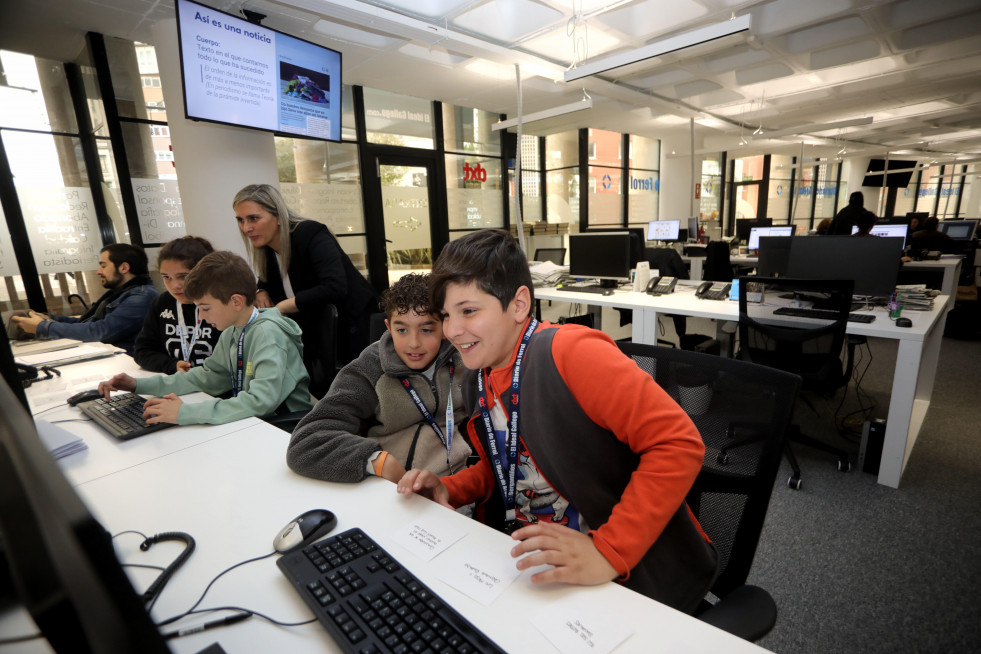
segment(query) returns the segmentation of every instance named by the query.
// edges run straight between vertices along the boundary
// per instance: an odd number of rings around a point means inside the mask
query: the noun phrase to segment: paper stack
[[[569,266],[561,266],[549,261],[545,261],[530,266],[530,273],[535,287],[552,287],[556,285],[562,277],[568,274]]]
[[[56,460],[87,449],[87,444],[80,438],[60,427],[44,420],[39,419],[34,422],[41,442]]]
[[[933,309],[934,298],[941,293],[935,289],[929,289],[922,285],[901,285],[896,287],[897,298],[904,310],[923,311],[929,311]]]

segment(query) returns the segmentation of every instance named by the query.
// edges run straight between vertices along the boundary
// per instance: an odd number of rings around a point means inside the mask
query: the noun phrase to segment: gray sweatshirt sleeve
[[[294,430],[287,452],[287,464],[294,471],[302,475],[326,481],[341,482],[358,482],[366,476],[366,464],[372,454],[381,449],[373,439],[363,436],[374,421],[378,399],[374,383],[382,373],[376,348],[369,348],[339,372],[328,392],[300,422]]]

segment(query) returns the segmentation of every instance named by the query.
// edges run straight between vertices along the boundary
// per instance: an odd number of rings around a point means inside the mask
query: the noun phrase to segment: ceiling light
[[[568,82],[690,47],[749,30],[751,25],[751,16],[747,14],[721,23],[706,26],[654,42],[628,52],[615,54],[587,63],[565,72],[564,80]]]
[[[817,124],[797,127],[770,132],[766,135],[770,138],[787,135],[810,134],[817,132],[869,124],[873,122],[873,117],[859,118],[831,123]]]
[[[522,124],[555,117],[592,108],[593,104],[592,98],[586,97],[579,101],[545,110],[525,115],[520,118]],[[520,121],[516,118],[503,121],[499,121],[491,126],[493,131],[497,131],[517,126]]]

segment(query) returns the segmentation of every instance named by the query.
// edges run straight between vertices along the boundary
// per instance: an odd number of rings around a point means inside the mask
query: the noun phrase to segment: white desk
[[[552,602],[572,598],[590,606],[610,607],[635,630],[615,651],[619,653],[695,651],[762,652],[760,648],[613,583],[592,587],[558,585],[532,586],[525,572],[488,608],[439,580],[441,558],[458,548],[489,547],[510,550],[513,541],[502,534],[422,498],[398,496],[392,483],[373,477],[359,484],[325,483],[291,473],[284,462],[289,434],[260,421],[246,429],[233,429],[210,438],[183,441],[186,446],[132,460],[94,448],[82,463],[61,460],[81,496],[106,529],[113,533],[133,529],[149,534],[183,530],[197,539],[196,552],[174,576],[154,607],[153,618],[160,620],[188,609],[215,575],[236,562],[271,552],[273,536],[293,517],[312,508],[327,508],[338,514],[337,532],[358,525],[422,580],[507,651],[559,651],[532,625],[516,630],[515,615],[531,619]],[[277,568],[273,557],[241,567],[223,577],[211,590],[201,606],[236,605],[256,610],[285,621],[302,621],[311,617],[307,607]],[[255,617],[240,624],[169,641],[174,652],[196,652],[217,640],[227,652],[286,651],[293,653],[339,651],[320,624],[285,629]],[[404,549],[392,538],[397,530],[428,515],[452,522],[467,534],[447,551],[427,563]],[[117,554],[122,562],[165,565],[182,549],[180,544],[162,543],[145,553],[139,551],[140,537],[125,535],[116,539]],[[0,634],[30,632],[31,623],[22,615],[0,615]],[[168,435],[180,440],[192,429],[179,427],[133,440],[146,445],[144,453],[158,449],[153,441]],[[127,568],[139,591],[150,584],[157,571]],[[4,649],[10,652],[50,652],[45,642],[33,641]],[[180,624],[188,627],[213,618],[197,616]],[[95,475],[86,469],[100,466],[106,469]],[[66,423],[72,430],[87,426],[82,423]]]
[[[849,334],[898,340],[898,349],[892,384],[884,445],[878,478],[879,483],[895,488],[899,487],[900,480],[930,404],[946,317],[948,301],[946,295],[935,298],[934,310],[928,312],[906,311],[902,314],[914,322],[911,328],[896,327],[882,310],[876,312],[877,319],[871,323],[848,323]],[[542,288],[535,288],[535,299],[583,303],[633,309],[633,327],[632,338],[634,342],[657,344],[657,315],[663,313],[722,320],[739,321],[738,302],[701,300],[694,296],[693,287],[679,284],[677,292],[659,297],[650,296],[644,293],[618,292],[610,297],[588,293],[573,293]]]
[[[941,259],[903,262],[901,270],[930,270],[941,271],[943,275],[941,285],[941,294],[948,297],[947,305],[948,309],[952,309],[956,299],[957,285],[961,272],[963,256],[957,255],[943,255]],[[729,260],[734,264],[748,267],[755,267],[758,262],[758,256],[734,256]]]

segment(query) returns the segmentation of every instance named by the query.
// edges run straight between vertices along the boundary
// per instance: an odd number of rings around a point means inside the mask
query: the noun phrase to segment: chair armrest
[[[756,586],[746,585],[737,588],[710,608],[695,616],[702,621],[753,643],[766,635],[773,627],[776,621],[777,609],[775,602],[768,592]]]

